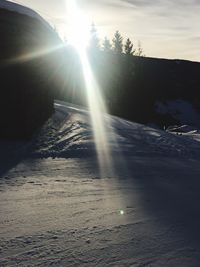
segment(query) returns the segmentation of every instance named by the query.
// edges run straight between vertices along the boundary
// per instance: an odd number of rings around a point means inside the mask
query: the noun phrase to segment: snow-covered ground
[[[20,143],[0,142],[0,266],[123,266],[199,266],[200,258],[200,233],[199,229],[200,221],[199,193],[200,187],[200,146],[198,133],[179,135],[155,129],[106,115],[104,119],[108,125],[108,138],[113,160],[113,169],[108,170],[107,175],[102,178],[99,173],[90,121],[89,112],[57,101],[55,105],[55,114],[31,143]]]

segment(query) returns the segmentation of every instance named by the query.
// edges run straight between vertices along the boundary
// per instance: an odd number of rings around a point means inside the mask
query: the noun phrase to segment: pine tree
[[[138,47],[136,53],[137,56],[145,56],[143,53],[143,49],[141,45],[141,43],[142,42],[138,41]]]
[[[90,43],[89,47],[92,52],[96,52],[100,50],[99,40],[97,32],[97,30],[94,23],[92,23],[90,32],[91,36],[90,39]]]
[[[129,38],[126,40],[126,42],[124,48],[125,54],[129,55],[133,55],[135,52],[135,50],[133,50],[133,44]]]
[[[123,38],[119,32],[120,31],[116,31],[116,32],[112,41],[113,41],[113,49],[115,53],[120,54],[123,52]]]
[[[112,50],[112,46],[109,39],[106,37],[105,37],[102,44],[102,48],[104,52],[110,52]]]

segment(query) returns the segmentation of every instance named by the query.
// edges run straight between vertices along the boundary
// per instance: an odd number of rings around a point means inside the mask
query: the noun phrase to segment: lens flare
[[[6,60],[5,63],[10,64],[15,64],[22,63],[33,60],[52,53],[62,48],[63,48],[64,44],[59,44],[57,45],[52,47],[44,48],[41,49],[36,51],[32,51],[27,53],[23,53],[22,55],[17,56],[17,57]]]
[[[120,215],[124,215],[124,210],[121,210],[119,211]]]
[[[109,138],[107,134],[108,132],[108,125],[105,125],[105,119],[104,117],[106,113],[106,109],[104,104],[103,99],[100,93],[99,87],[95,79],[90,66],[86,53],[80,53],[85,83],[87,91],[87,95],[90,112],[91,119],[96,148],[99,163],[101,174],[101,176],[105,176],[112,172],[112,162],[110,149],[109,144]]]
[[[69,43],[73,44],[79,54],[82,66],[87,93],[88,103],[90,111],[91,120],[96,148],[99,164],[101,177],[103,177],[111,173],[112,173],[112,161],[111,152],[109,146],[108,128],[110,128],[109,125],[105,125],[105,120],[106,108],[103,99],[101,95],[99,86],[94,77],[89,60],[87,56],[86,48],[89,42],[90,36],[90,25],[87,20],[78,7],[75,0],[67,0],[66,5],[69,16],[69,25],[71,32]]]

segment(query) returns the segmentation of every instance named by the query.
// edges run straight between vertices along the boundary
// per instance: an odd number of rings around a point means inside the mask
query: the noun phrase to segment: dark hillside
[[[177,123],[181,123],[191,124],[200,127],[200,63],[181,60],[172,60],[132,56],[128,56],[123,54],[119,55],[102,52],[97,55],[91,55],[91,64],[105,99],[108,109],[110,113],[126,118],[130,120],[142,123],[154,123],[162,127]]]
[[[194,118],[188,118],[188,116],[196,113],[200,114],[200,63],[180,60],[174,60],[158,59],[142,57],[133,57],[131,64],[133,69],[133,73],[127,75],[127,80],[124,81],[125,91],[122,86],[123,93],[122,98],[118,100],[123,102],[123,109],[119,108],[118,113],[127,118],[133,120],[146,123],[155,123],[161,126],[177,123],[185,123],[200,124],[197,118],[194,123]],[[192,114],[187,114],[189,112]]]

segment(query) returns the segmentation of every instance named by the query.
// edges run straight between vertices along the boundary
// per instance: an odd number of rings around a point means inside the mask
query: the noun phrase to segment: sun
[[[66,0],[65,3],[66,3],[67,17],[67,23],[69,30],[69,32],[67,38],[68,43],[76,48],[79,52],[82,50],[86,50],[87,46],[89,45],[90,37],[90,24],[88,19],[84,14],[79,8],[75,0]]]

